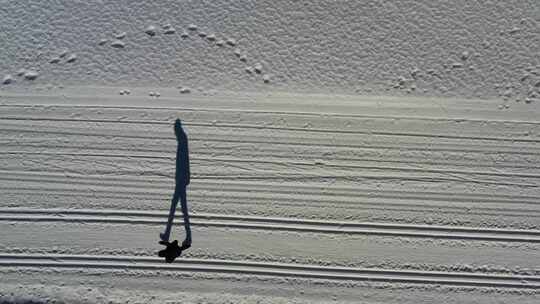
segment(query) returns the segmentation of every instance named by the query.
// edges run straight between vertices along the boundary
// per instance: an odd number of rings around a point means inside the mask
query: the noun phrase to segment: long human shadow
[[[186,237],[182,243],[182,247],[178,248],[180,251],[189,248],[192,242],[189,215],[187,205],[186,189],[190,182],[190,172],[189,157],[188,140],[187,136],[182,127],[180,119],[176,119],[174,127],[177,140],[176,168],[175,181],[176,181],[175,190],[171,201],[171,205],[167,224],[164,232],[160,234],[161,243],[167,246],[167,250],[171,244],[175,243],[169,243],[169,239],[178,201],[180,200]]]

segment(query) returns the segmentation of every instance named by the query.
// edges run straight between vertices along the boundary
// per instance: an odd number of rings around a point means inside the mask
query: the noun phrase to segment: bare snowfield
[[[540,4],[535,1],[227,1],[138,1],[0,1],[0,205],[0,303],[495,303],[540,303],[540,120],[540,56]],[[181,118],[190,140],[191,183],[187,193],[192,218],[193,246],[171,265],[157,257],[159,232],[163,229],[174,187],[176,141],[172,125],[176,118]],[[177,214],[172,238],[183,239],[181,215]]]

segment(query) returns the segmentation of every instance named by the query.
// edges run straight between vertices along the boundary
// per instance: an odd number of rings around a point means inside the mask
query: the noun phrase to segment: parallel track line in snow
[[[190,185],[189,189],[202,191],[236,193],[246,193],[257,196],[263,193],[271,194],[272,196],[281,195],[307,195],[321,197],[336,197],[341,200],[362,198],[369,199],[389,199],[429,201],[475,204],[486,203],[493,204],[497,203],[504,204],[513,204],[540,205],[537,197],[529,196],[480,194],[474,193],[456,193],[416,191],[378,190],[347,187],[340,187],[320,185],[296,185],[260,183],[250,182],[241,183],[228,181],[215,182],[207,180],[199,180]],[[146,192],[151,189],[160,191],[151,193],[169,195],[172,188],[164,185],[171,183],[173,176],[161,179],[149,178],[147,177],[140,179],[125,176],[113,177],[106,176],[94,177],[86,175],[70,175],[35,172],[28,172],[0,170],[0,180],[8,181],[45,183],[65,185],[65,189],[41,189],[45,191],[72,191],[72,185],[87,185],[93,188],[111,186],[119,187],[114,192],[103,189],[104,193],[133,193],[132,189],[127,191],[122,188],[137,188]],[[7,190],[38,190],[31,187],[6,187],[0,183],[0,188]],[[407,206],[425,207],[425,204],[411,205],[408,201]],[[388,203],[388,205],[402,206],[404,204],[396,204]],[[83,190],[78,188],[77,192]],[[380,202],[376,204],[386,204]]]
[[[259,276],[275,276],[313,279],[342,280],[421,284],[435,284],[461,286],[503,288],[540,289],[540,277],[536,276],[499,275],[450,272],[420,271],[408,271],[384,269],[370,269],[275,263],[239,261],[194,259],[184,258],[178,260],[172,264],[165,264],[161,259],[153,257],[131,256],[106,256],[70,255],[4,254],[0,253],[0,267],[22,267],[43,269],[50,268],[75,268],[113,270],[131,270],[164,271],[220,273]]]
[[[315,233],[372,235],[385,236],[431,238],[465,240],[540,243],[540,231],[534,230],[500,229],[442,226],[412,225],[376,223],[365,223],[337,221],[329,221],[264,217],[220,215],[212,214],[193,214],[191,224],[195,226],[203,226],[276,231],[311,232]],[[37,209],[33,210],[12,208],[0,209],[0,221],[19,222],[77,222],[123,224],[147,224],[154,225],[165,224],[166,214],[148,211],[124,211],[116,210],[102,211],[59,209]]]
[[[540,122],[530,121],[512,120],[490,119],[451,118],[435,118],[415,116],[381,115],[349,114],[325,112],[285,111],[280,111],[252,110],[236,108],[207,108],[199,107],[195,108],[177,107],[159,107],[137,106],[111,106],[89,105],[47,105],[9,104],[0,104],[0,107],[9,108],[25,108],[33,110],[37,108],[63,108],[68,109],[72,108],[79,109],[100,109],[131,110],[163,112],[179,111],[200,112],[225,112],[249,114],[254,114],[258,115],[262,114],[300,116],[307,116],[319,118],[324,117],[352,118],[361,119],[387,119],[410,120],[426,121],[447,122],[493,122],[511,124],[521,124],[540,125]]]
[[[530,165],[526,164],[522,165],[510,165],[502,163],[492,164],[480,164],[476,161],[464,162],[460,162],[440,161],[436,162],[430,161],[417,161],[409,159],[398,160],[385,158],[384,160],[381,158],[363,158],[351,157],[347,158],[343,157],[332,157],[330,162],[362,162],[406,164],[411,165],[443,166],[488,168],[523,169],[533,169],[540,170],[540,166]],[[96,151],[107,151],[111,156],[116,157],[111,151],[124,151],[135,152],[139,154],[120,154],[132,157],[137,157],[144,158],[144,157],[160,159],[173,159],[174,157],[162,150],[154,149],[136,148],[110,147],[106,148],[89,146],[83,148],[79,145],[60,145],[11,143],[7,142],[2,146],[7,147],[18,147],[16,148],[26,147],[43,150],[43,149],[60,150],[74,149]],[[272,154],[272,150],[264,153],[250,152],[245,154],[251,158],[262,158],[270,156],[275,159],[292,159],[291,155],[280,155]],[[211,152],[197,151],[197,155],[213,155],[217,151],[230,151],[230,147],[213,147]],[[311,165],[316,162],[320,162],[323,158],[319,156],[306,155],[302,155],[302,160],[311,160]],[[21,154],[33,153],[38,154],[53,153],[51,152],[38,152],[20,151]],[[0,154],[10,155],[18,152],[17,151],[0,151]],[[102,155],[106,153],[88,153],[91,155]],[[144,153],[158,154],[157,155],[143,154]],[[64,152],[58,152],[58,154],[64,154]]]
[[[340,157],[332,157],[331,160],[333,162],[337,161],[387,163],[394,163],[401,164],[403,163],[417,165],[440,166],[468,167],[489,168],[530,169],[540,170],[540,166],[536,166],[532,164],[516,165],[509,165],[504,163],[490,164],[480,164],[476,161],[464,162],[436,161],[438,162],[428,161],[416,161],[409,158],[401,160],[376,158]],[[168,153],[160,149],[150,149],[137,147],[136,149],[132,148],[116,147],[112,146],[107,148],[90,146],[84,146],[82,149],[80,145],[72,145],[68,144],[62,145],[38,144],[12,143],[11,142],[2,143],[3,147],[15,147],[20,148],[22,147],[57,150],[77,149],[95,151],[126,151],[140,153],[134,155],[149,155],[144,153],[153,153],[158,154],[159,158],[166,159],[174,158],[169,156],[172,152]],[[250,157],[261,158],[269,156],[276,159],[291,159],[291,155],[280,155],[272,154],[273,151],[255,152],[250,152],[246,155]],[[197,155],[212,155],[216,153],[212,151],[230,151],[230,147],[213,147],[211,152],[197,151]],[[306,155],[302,155],[302,160],[308,160],[319,161],[324,158],[318,156]],[[0,154],[11,154],[16,151],[1,151]],[[105,154],[103,153],[90,153],[93,154]],[[29,151],[20,151],[24,153]]]
[[[510,229],[488,228],[476,228],[470,227],[448,226],[420,225],[358,222],[346,221],[337,221],[291,218],[266,217],[242,215],[229,215],[205,213],[196,213],[189,216],[194,219],[221,220],[249,222],[277,223],[307,225],[325,226],[365,228],[396,229],[413,230],[454,232],[477,233],[518,235],[522,234],[540,237],[540,230],[522,230]],[[93,209],[74,209],[56,208],[50,209],[22,208],[0,208],[0,214],[36,214],[59,215],[121,216],[134,217],[132,216],[162,218],[167,215],[167,212],[144,210],[146,211],[132,210],[108,209],[95,210]],[[182,217],[179,214],[178,218]]]
[[[315,208],[323,211],[327,208],[338,209],[343,209],[351,211],[358,210],[375,210],[391,212],[436,212],[440,214],[448,213],[453,215],[457,214],[478,216],[483,215],[492,216],[519,217],[535,218],[540,216],[540,210],[528,209],[493,208],[475,207],[474,213],[461,207],[449,207],[437,205],[423,205],[376,203],[330,201],[318,199],[288,199],[288,200],[264,197],[226,196],[227,205],[258,206],[262,203],[266,203],[283,207]],[[144,193],[132,193],[124,192],[119,195],[114,191],[107,191],[106,195],[102,193],[98,195],[93,192],[82,193],[74,190],[72,193],[58,192],[47,190],[36,193],[35,188],[30,194],[43,197],[50,195],[72,197],[74,202],[78,198],[91,198],[104,200],[103,205],[108,206],[104,201],[108,199],[145,200],[169,202],[170,197],[165,194],[158,194],[152,195]],[[224,201],[223,195],[195,194],[190,194],[190,201],[196,204],[218,204]],[[15,191],[9,189],[2,192],[6,194],[29,194],[28,192]]]
[[[326,143],[322,142],[312,143],[302,143],[301,140],[314,140],[311,138],[301,138],[295,137],[288,141],[277,141],[273,139],[267,140],[255,140],[246,135],[245,139],[238,140],[219,138],[212,138],[210,134],[203,134],[191,133],[194,134],[190,141],[234,143],[272,144],[279,145],[302,146],[316,146],[361,149],[368,149],[377,150],[382,149],[412,151],[426,151],[426,143],[417,148],[413,148],[401,145],[374,145],[369,142],[360,145],[336,143]],[[152,140],[169,141],[175,141],[174,137],[155,134],[154,136],[134,135],[107,133],[93,133],[93,129],[86,132],[39,130],[30,130],[6,128],[1,128],[0,132],[28,133],[61,135],[74,136],[97,137]],[[530,150],[540,150],[529,146],[526,151],[522,147],[511,150],[507,150],[513,146],[501,146],[485,145],[491,150],[479,149],[471,149],[471,145],[466,145],[457,143],[452,146],[460,148],[443,148],[436,146],[430,145],[428,150],[439,152],[458,152],[475,153],[508,154],[533,155],[540,155],[540,152],[534,152]],[[234,138],[234,133],[229,136]]]
[[[183,122],[183,125],[190,126],[218,128],[249,129],[269,130],[290,131],[316,133],[339,134],[371,135],[382,136],[409,137],[419,137],[445,139],[474,140],[508,142],[540,143],[540,139],[514,138],[487,136],[463,136],[443,134],[416,133],[379,131],[365,131],[355,130],[333,129],[313,128],[283,127],[264,125],[221,123],[217,124],[209,123],[205,123]],[[43,121],[66,122],[80,122],[103,123],[138,124],[147,124],[170,125],[170,122],[163,121],[119,120],[95,119],[71,119],[65,118],[15,117],[0,117],[0,120],[26,121]]]
[[[334,161],[325,161],[320,163],[316,163],[312,161],[285,161],[269,159],[249,159],[217,157],[200,157],[194,156],[189,158],[193,161],[202,161],[230,163],[267,164],[291,166],[309,166],[331,168],[339,170],[351,169],[398,171],[428,173],[453,174],[457,174],[504,177],[515,177],[540,179],[540,174],[507,173],[498,171],[496,172],[447,169],[430,169],[403,167],[379,166],[353,165],[347,165],[338,163]],[[59,156],[92,157],[132,159],[157,159],[174,160],[174,156],[131,154],[97,153],[50,152],[41,151],[39,152],[19,151],[14,151],[4,152],[0,151],[0,155],[38,155]]]
[[[366,180],[379,181],[394,183],[401,181],[423,182],[428,183],[455,182],[463,184],[500,186],[510,186],[520,188],[539,188],[540,184],[538,183],[495,181],[459,176],[442,172],[437,175],[412,176],[404,173],[394,172],[385,175],[377,174],[340,173],[328,174],[306,172],[301,174],[296,170],[281,171],[275,170],[270,171],[263,174],[257,170],[247,173],[232,172],[222,173],[215,173],[215,170],[209,173],[209,169],[204,169],[191,176],[191,181],[202,180],[214,180],[218,181],[229,180],[246,181],[271,182],[320,182],[331,181],[336,182],[340,181],[357,182],[362,182]],[[111,169],[89,169],[86,174],[111,176],[120,174],[137,176],[137,175],[169,177],[169,173],[164,173],[162,169],[148,169],[142,170],[118,168],[114,162],[100,163],[100,165],[108,165]],[[85,174],[85,170],[61,167],[51,163],[51,168],[29,170],[29,172],[40,173],[62,173],[70,175],[73,174]]]

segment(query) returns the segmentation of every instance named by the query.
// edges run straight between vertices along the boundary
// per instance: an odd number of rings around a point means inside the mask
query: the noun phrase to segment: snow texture
[[[0,42],[0,72],[13,75],[19,68],[36,69],[41,75],[34,83],[17,81],[13,85],[24,86],[36,83],[53,83],[65,85],[121,85],[174,87],[179,83],[209,90],[315,92],[320,93],[406,95],[470,97],[537,101],[539,93],[534,87],[540,73],[540,2],[534,0],[481,2],[461,1],[357,1],[353,0],[331,1],[169,1],[64,1],[3,1],[0,13]],[[245,73],[245,65],[232,54],[233,48],[241,49],[247,61],[261,62],[272,77],[271,85],[265,84],[261,76]],[[65,48],[79,55],[77,61],[70,65],[51,65],[49,59]],[[150,23],[171,26],[161,30],[149,29]],[[104,39],[115,40],[110,46],[103,43]],[[203,38],[207,33],[214,33],[211,39]]]
[[[507,303],[536,304],[540,302],[540,204],[540,122],[540,1],[483,1],[231,0],[99,1],[45,0],[0,2],[0,304],[83,303],[389,303]],[[169,265],[157,256],[159,231],[165,226],[174,184],[175,137],[172,123],[180,117],[190,140],[191,182],[186,192],[193,229],[193,246]],[[173,239],[182,239],[182,215],[177,213],[172,231]]]

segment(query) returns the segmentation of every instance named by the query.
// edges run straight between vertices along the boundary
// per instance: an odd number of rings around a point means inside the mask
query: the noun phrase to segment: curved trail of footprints
[[[220,35],[213,33],[209,34],[200,30],[197,25],[191,24],[179,34],[182,39],[186,41],[193,37],[198,37],[206,40],[215,46],[231,51],[238,60],[243,63],[248,63],[248,55],[238,47],[238,43],[236,39],[229,37],[220,37]],[[98,46],[105,47],[108,43],[112,48],[120,50],[127,47],[126,38],[137,33],[128,33],[124,31],[113,34],[113,39],[104,38],[97,42]],[[172,36],[178,34],[177,30],[169,23],[165,23],[159,29],[154,25],[150,25],[142,31],[147,37],[151,38],[159,34]],[[71,53],[68,49],[64,49],[58,52],[58,54],[49,59],[48,63],[52,65],[63,64],[74,64],[78,59],[77,53]],[[265,83],[270,83],[271,79],[270,74],[263,73],[264,69],[262,64],[257,62],[252,65],[244,66],[245,73],[261,75],[261,80]],[[14,74],[20,78],[31,82],[40,76],[39,72],[34,69],[21,69]],[[6,74],[2,80],[2,84],[6,85],[14,83],[17,79],[10,74]],[[178,87],[180,94],[190,93],[192,89],[185,87]],[[160,97],[160,92],[149,92],[149,97]],[[119,95],[130,95],[130,90],[120,90]]]
[[[190,24],[180,33],[180,37],[184,40],[188,40],[189,38],[198,36],[199,38],[204,39],[216,46],[221,48],[230,47],[234,47],[232,52],[240,61],[244,63],[248,62],[248,55],[238,47],[236,39],[228,37],[219,38],[218,35],[213,33],[209,34],[200,30],[198,26],[194,24]],[[263,82],[268,84],[271,80],[270,74],[263,74],[264,70],[262,63],[256,63],[253,65],[247,66],[243,69],[250,74],[260,74]],[[124,48],[125,44],[123,39],[128,35],[124,32],[119,35],[115,35],[115,40],[111,42],[111,46],[115,48]],[[177,34],[177,32],[171,24],[168,23],[161,26],[161,33],[165,35],[170,35]],[[160,32],[155,25],[149,25],[144,31],[144,33],[151,37],[157,36]],[[179,87],[180,93],[183,94],[190,93],[191,89],[184,87]],[[154,97],[158,97],[161,95],[157,92],[149,92],[149,96]],[[102,45],[106,45],[109,39],[102,39],[99,44]],[[120,91],[120,95],[127,95],[130,93],[125,91]]]

